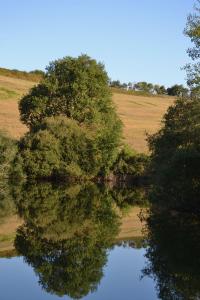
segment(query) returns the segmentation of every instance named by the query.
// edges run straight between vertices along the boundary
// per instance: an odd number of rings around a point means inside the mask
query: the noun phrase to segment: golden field
[[[173,103],[174,99],[173,97],[151,97],[131,95],[123,93],[115,93],[113,95],[113,100],[116,105],[118,113],[124,125],[124,141],[128,143],[132,147],[139,152],[147,152],[146,133],[155,133],[160,127],[162,118],[168,107]],[[0,75],[0,130],[6,131],[13,137],[17,139],[21,137],[28,129],[20,122],[18,108],[18,102],[21,96],[26,93],[36,83],[26,80]]]

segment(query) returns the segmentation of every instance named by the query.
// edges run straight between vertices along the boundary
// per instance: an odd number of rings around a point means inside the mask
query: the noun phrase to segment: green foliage
[[[97,130],[93,130],[86,126],[79,126],[76,121],[62,117],[46,118],[36,132],[30,132],[20,141],[19,148],[19,154],[14,163],[14,170],[16,175],[17,173],[16,169],[22,167],[25,176],[32,178],[42,178],[46,177],[50,178],[57,177],[85,177],[89,178],[105,171],[111,164],[114,157],[115,135],[117,131],[114,126],[113,131],[105,131],[100,135]]]
[[[13,161],[17,151],[17,147],[16,142],[5,134],[1,132],[0,133],[0,178],[5,177],[9,177],[9,174],[11,167]]]
[[[42,78],[45,76],[45,72],[41,70],[35,69],[37,70],[30,71],[29,74],[35,75]]]
[[[154,90],[157,95],[166,95],[167,93],[167,91],[164,85],[160,85],[156,84],[155,86],[154,84]]]
[[[33,88],[21,101],[19,107],[22,121],[31,128],[35,127],[39,123],[46,117],[57,115],[62,115],[76,120],[80,123],[84,122],[89,124],[97,122],[99,120],[106,119],[113,108],[108,85],[108,78],[103,65],[85,55],[82,55],[77,58],[67,57],[53,62],[47,67],[47,71],[44,79],[41,84]]]
[[[199,271],[200,265],[199,255],[200,247],[200,227],[199,216],[195,216],[192,214],[175,213],[173,214],[168,211],[164,213],[157,208],[151,208],[150,215],[147,220],[147,239],[148,247],[146,251],[146,255],[147,261],[145,269],[143,271],[143,275],[153,278],[156,284],[157,295],[159,299],[167,300],[172,299],[189,300],[198,299],[200,292],[200,287],[199,283],[200,279],[200,275]]]
[[[22,121],[30,128],[30,133],[21,141],[20,146],[21,157],[23,161],[23,165],[26,175],[33,177],[72,176],[78,177],[83,176],[95,176],[98,174],[107,174],[112,164],[116,157],[121,137],[121,122],[117,116],[115,108],[112,103],[110,91],[108,85],[108,78],[103,65],[85,55],[76,58],[68,57],[53,62],[47,67],[47,71],[44,79],[40,84],[32,88],[30,92],[21,99],[19,106]]]
[[[153,94],[153,91],[154,87],[152,83],[143,82],[139,82],[135,84],[134,87],[135,90],[140,91],[151,94],[152,92]]]
[[[39,282],[46,291],[61,296],[68,295],[73,298],[78,299],[96,290],[99,283],[103,275],[103,268],[107,261],[107,249],[111,248],[119,227],[119,221],[113,206],[112,198],[106,189],[101,189],[91,183],[86,184],[82,186],[78,185],[65,187],[66,186],[56,186],[49,182],[26,185],[14,189],[14,196],[19,213],[24,219],[24,224],[18,229],[15,244],[19,254],[24,256],[25,261],[33,267],[36,273],[39,278]]]
[[[167,90],[168,95],[172,96],[185,97],[186,97],[188,93],[188,89],[186,88],[182,85],[180,85],[176,84],[169,88]]]
[[[148,206],[147,191],[144,187],[139,187],[135,186],[127,187],[128,186],[123,187],[119,187],[115,186],[111,191],[112,197],[113,199],[116,203],[119,208],[124,210],[125,209],[135,206],[141,206],[139,207]]]
[[[21,99],[19,104],[19,108],[21,116],[21,121],[27,125],[29,127],[33,129],[33,127],[40,124],[44,118],[54,115],[54,112],[49,101],[49,91],[47,87],[43,84],[42,83],[35,86],[33,87],[30,92]]]
[[[149,137],[149,144],[151,152],[151,168],[153,173],[154,191],[155,195],[153,197],[154,201],[159,201],[166,205],[182,210],[199,210],[200,173],[200,142],[199,138],[200,132],[200,102],[196,99],[182,99],[176,101],[174,105],[169,108],[163,120],[163,126],[159,132]]]
[[[0,185],[0,224],[3,223],[6,218],[16,214],[16,209],[14,201],[9,187],[9,183],[8,180],[2,180],[1,178]]]
[[[145,175],[145,172],[147,168],[149,160],[148,156],[144,154],[140,154],[136,153],[131,149],[127,146],[124,146],[119,153],[117,158],[112,168],[114,174],[117,175],[131,175],[137,177]]]
[[[59,142],[51,133],[46,130],[41,130],[35,133],[28,133],[20,142],[20,159],[21,157],[20,164],[22,161],[22,167],[26,175],[33,178],[38,177],[42,178],[45,177],[51,177],[57,169],[59,169],[60,160],[59,147]],[[15,165],[17,165],[17,161]]]
[[[200,92],[200,60],[199,62],[200,54],[200,1],[198,0],[197,0],[194,12],[188,16],[187,24],[185,30],[185,35],[189,37],[194,46],[193,47],[188,49],[188,54],[189,56],[195,63],[186,64],[185,69],[187,73],[187,82],[191,90],[191,92],[192,96],[198,98],[199,100]]]
[[[111,87],[120,88],[122,87],[122,85],[119,80],[114,80],[110,82],[110,85]]]
[[[187,23],[186,27],[184,31],[186,35],[190,38],[192,43],[194,43],[194,47],[193,48],[189,48],[188,51],[189,56],[194,60],[197,59],[199,59],[200,55],[200,14],[199,16],[200,8],[200,1],[198,0],[196,2],[195,11],[193,14],[189,14],[188,16]]]

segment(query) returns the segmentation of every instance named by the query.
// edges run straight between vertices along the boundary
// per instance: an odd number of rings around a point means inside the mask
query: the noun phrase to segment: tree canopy
[[[62,115],[75,120],[80,123],[95,124],[99,119],[105,122],[107,117],[109,117],[110,111],[114,110],[108,84],[109,79],[105,70],[103,64],[97,62],[86,55],[82,55],[77,58],[67,57],[52,62],[47,66],[44,78],[39,85],[32,88],[28,94],[21,99],[19,106],[22,122],[32,129],[42,122],[43,119],[47,117]]]
[[[20,113],[22,122],[28,126],[30,130],[20,142],[18,163],[19,161],[23,170],[27,176],[36,177],[52,177],[58,175],[90,176],[89,177],[107,173],[116,157],[121,137],[121,122],[118,117],[112,101],[108,83],[108,77],[103,65],[85,55],[76,58],[68,57],[52,62],[47,68],[47,72],[40,84],[32,88],[29,93],[22,98],[19,105]]]

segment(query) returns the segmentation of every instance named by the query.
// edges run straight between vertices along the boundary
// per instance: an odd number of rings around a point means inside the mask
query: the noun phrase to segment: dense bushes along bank
[[[126,152],[122,147],[121,141],[122,131],[122,125],[112,101],[109,85],[109,79],[103,65],[85,55],[83,55],[77,58],[67,57],[50,63],[44,76],[40,83],[31,89],[28,94],[21,99],[19,106],[21,121],[29,127],[29,132],[19,141],[16,154],[10,161],[12,166],[11,171],[12,176],[38,179],[43,178],[76,178],[89,179],[100,176],[104,177],[108,176],[111,172],[115,174],[130,173],[137,177],[143,168],[138,166],[144,163],[135,155]],[[136,166],[129,166],[130,163]],[[15,149],[17,145],[12,145]]]

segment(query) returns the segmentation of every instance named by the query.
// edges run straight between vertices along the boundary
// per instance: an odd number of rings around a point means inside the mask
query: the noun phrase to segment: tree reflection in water
[[[132,205],[141,203],[146,206],[146,193],[140,189],[121,190],[115,189],[111,190],[105,187],[99,187],[92,183],[88,183],[84,185],[62,186],[57,186],[51,183],[38,183],[14,188],[13,194],[16,202],[19,215],[25,220],[24,225],[18,229],[15,244],[17,251],[24,256],[25,261],[33,267],[41,285],[48,292],[59,296],[68,295],[75,299],[81,298],[96,290],[103,276],[103,268],[107,261],[108,250],[112,248],[115,243],[115,239],[119,229],[120,222],[117,211],[126,207],[127,203]],[[176,206],[172,206],[168,199],[171,195],[166,192],[156,201],[152,201],[147,220],[147,238],[145,242],[147,263],[142,272],[144,276],[152,276],[156,282],[158,297],[164,300],[189,300],[200,299],[200,221],[199,214],[194,212],[194,206],[190,204],[185,211],[179,211]],[[136,247],[136,243],[127,243],[131,247]],[[159,195],[154,192],[153,197]],[[185,194],[185,199],[190,197]],[[192,210],[188,213],[188,207]],[[195,207],[197,202],[195,197]]]
[[[173,211],[158,211],[158,208],[152,208],[147,222],[148,238],[148,246],[146,254],[148,261],[146,267],[143,271],[143,275],[152,276],[156,282],[158,294],[159,298],[165,300],[174,300],[178,299],[183,300],[187,300],[200,299],[200,217],[193,214],[186,214]]]
[[[84,186],[78,185],[66,188],[62,186],[56,186],[51,183],[36,183],[38,184],[25,185],[20,189],[15,189],[14,194],[16,201],[19,214],[25,219],[25,224],[18,229],[15,244],[17,251],[24,256],[25,261],[32,266],[39,277],[39,282],[46,291],[60,296],[67,295],[73,298],[78,299],[96,290],[99,283],[103,275],[103,268],[107,261],[107,249],[112,247],[114,239],[118,232],[119,226],[119,219],[111,195],[106,188],[100,188],[91,183],[85,184]]]

